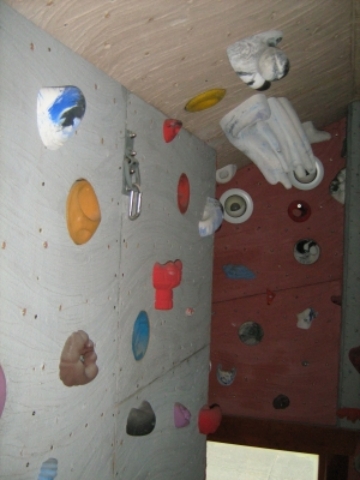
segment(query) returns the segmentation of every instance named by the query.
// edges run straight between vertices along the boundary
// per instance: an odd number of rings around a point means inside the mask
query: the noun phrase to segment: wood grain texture
[[[268,185],[255,166],[243,168],[229,183],[217,187],[217,198],[228,188],[238,187],[248,192],[254,201],[254,213],[244,224],[236,225],[225,222],[215,236],[212,333],[211,354],[212,366],[209,400],[220,404],[226,414],[321,424],[335,425],[336,420],[341,308],[330,301],[332,295],[341,296],[343,249],[343,206],[331,197],[328,190],[330,182],[345,164],[340,154],[345,133],[345,120],[326,128],[333,135],[330,141],[313,146],[315,155],[323,161],[325,173],[323,182],[314,190],[303,191]],[[321,246],[320,260],[311,265],[301,265],[293,258],[293,246],[300,238],[313,238]],[[239,341],[238,332],[240,325],[248,320],[258,322],[264,328],[264,338],[259,345],[250,347]],[[289,219],[287,211],[289,203],[297,199],[308,202],[312,210],[310,218],[301,224]],[[227,278],[222,268],[226,264],[243,264],[257,274],[254,280],[232,280]],[[298,330],[296,315],[311,306],[319,314],[309,330]],[[218,363],[226,370],[237,367],[237,375],[232,386],[224,387],[216,380],[216,370]],[[291,405],[285,410],[274,410],[272,403],[278,394],[288,395]],[[275,295],[273,302],[268,306],[266,292],[269,288]]]
[[[219,126],[220,119],[229,111],[255,93],[236,76],[229,63],[226,53],[227,46],[242,38],[267,30],[276,29],[283,31],[284,38],[280,45],[290,59],[291,67],[289,75],[278,82],[274,82],[268,93],[272,96],[286,96],[293,104],[302,121],[313,120],[318,127],[327,125],[342,117],[358,89],[356,56],[358,37],[358,13],[355,0],[288,1],[234,0],[188,0],[180,3],[175,0],[158,0],[150,2],[117,0],[111,1],[80,0],[75,3],[69,0],[63,2],[34,0],[30,3],[19,0],[7,0],[8,4],[142,98],[169,116],[182,120],[187,129],[217,149],[218,167],[233,163],[242,166],[250,163],[248,158],[230,145]],[[227,88],[227,94],[223,101],[214,107],[195,114],[187,113],[183,107],[191,97],[209,88]]]

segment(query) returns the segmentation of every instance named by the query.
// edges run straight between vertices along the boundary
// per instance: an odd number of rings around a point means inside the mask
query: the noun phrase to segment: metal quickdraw
[[[127,132],[126,139],[126,151],[124,161],[124,173],[123,177],[124,181],[123,189],[123,193],[129,196],[128,216],[130,220],[134,220],[139,217],[141,211],[142,195],[140,187],[140,178],[139,163],[135,157],[136,153],[133,149],[133,144],[136,133]]]

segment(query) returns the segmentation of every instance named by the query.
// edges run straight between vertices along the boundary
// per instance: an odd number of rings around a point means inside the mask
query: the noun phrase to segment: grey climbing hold
[[[289,398],[286,395],[280,394],[273,400],[273,407],[276,409],[285,409],[290,406],[290,402]]]
[[[242,342],[249,346],[256,345],[261,341],[264,335],[264,332],[260,324],[250,321],[241,325],[238,332],[239,337]]]
[[[127,421],[126,431],[128,435],[135,436],[142,436],[146,435],[150,433],[154,430],[156,422],[156,417],[154,412],[149,402],[143,401],[139,408],[132,408],[129,414]]]

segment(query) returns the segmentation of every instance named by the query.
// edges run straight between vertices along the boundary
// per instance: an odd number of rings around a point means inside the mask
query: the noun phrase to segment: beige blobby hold
[[[62,351],[60,362],[60,378],[65,385],[70,387],[73,386],[84,385],[92,381],[97,376],[98,368],[96,364],[97,356],[94,350],[95,345],[93,341],[89,339],[88,335],[84,330],[80,330],[71,334],[66,341]]]

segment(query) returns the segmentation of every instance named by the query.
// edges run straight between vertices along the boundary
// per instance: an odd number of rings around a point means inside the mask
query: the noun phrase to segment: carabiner
[[[131,191],[130,189],[129,201],[128,216],[130,220],[134,220],[139,217],[139,216],[141,212],[142,194],[138,185],[137,184],[133,184]]]

